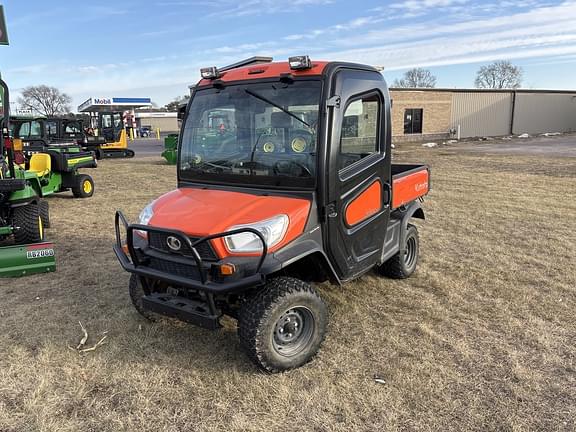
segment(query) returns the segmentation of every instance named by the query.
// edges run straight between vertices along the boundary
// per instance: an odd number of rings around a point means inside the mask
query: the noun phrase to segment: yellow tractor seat
[[[50,173],[51,169],[51,159],[49,154],[41,153],[36,153],[31,156],[30,162],[29,171],[36,173],[39,177],[43,177]]]

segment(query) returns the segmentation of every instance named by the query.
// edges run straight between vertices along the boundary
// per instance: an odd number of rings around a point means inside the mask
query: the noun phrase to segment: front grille
[[[180,276],[198,280],[201,280],[200,273],[197,267],[193,265],[188,265],[164,260],[153,257],[148,257],[147,266],[153,269],[166,273]]]
[[[176,253],[168,247],[167,238],[170,234],[150,231],[148,232],[149,246],[152,248],[163,252]],[[209,241],[205,241],[195,246],[195,248],[203,260],[210,261],[216,261],[218,258]],[[187,245],[183,244],[181,249],[178,254],[186,256],[192,256],[192,252]],[[192,243],[198,240],[198,238],[189,237]]]

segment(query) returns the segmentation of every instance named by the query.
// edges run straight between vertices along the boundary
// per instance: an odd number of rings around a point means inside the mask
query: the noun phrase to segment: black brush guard
[[[260,271],[267,255],[267,247],[265,239],[260,232],[252,228],[242,228],[203,237],[193,241],[184,233],[180,231],[137,224],[129,224],[122,212],[117,211],[115,217],[115,225],[116,243],[114,247],[114,251],[122,266],[126,271],[147,278],[165,281],[173,285],[189,288],[212,294],[226,294],[238,292],[264,284],[266,277]],[[253,272],[239,279],[228,281],[218,281],[210,280],[210,267],[204,263],[196,248],[200,244],[215,239],[247,232],[257,235],[263,246],[262,252],[258,260],[258,264]],[[172,236],[176,238],[192,252],[191,256],[186,256],[157,251],[152,252],[148,255],[142,252],[138,253],[137,249],[134,244],[134,231],[155,232]],[[146,261],[151,258],[158,258],[177,265],[187,265],[195,268],[198,279],[170,273],[155,269],[147,265]],[[126,231],[126,243],[128,254],[122,249],[121,223]]]
[[[267,254],[267,247],[266,242],[262,234],[253,228],[243,228],[204,237],[193,241],[184,233],[179,231],[128,223],[126,217],[118,210],[115,216],[115,227],[116,243],[114,247],[114,251],[124,269],[139,276],[147,295],[142,298],[142,306],[150,311],[182,320],[212,330],[220,327],[219,320],[222,314],[215,304],[214,296],[218,294],[228,294],[242,291],[265,284],[265,275],[260,272]],[[252,273],[237,280],[229,281],[210,281],[210,267],[206,266],[196,248],[200,244],[214,239],[244,232],[249,232],[254,234],[262,241],[263,249],[256,268]],[[148,232],[155,232],[174,236],[192,252],[191,256],[183,256],[149,249],[145,252],[135,247],[134,242],[134,230]],[[199,301],[169,293],[151,292],[146,278],[163,281],[175,286],[193,289],[204,293],[205,301]],[[177,265],[189,266],[195,269],[194,273],[198,278],[188,277],[152,268],[146,264],[152,259],[159,259]],[[128,254],[123,250],[120,223],[124,226],[126,233],[126,243]]]

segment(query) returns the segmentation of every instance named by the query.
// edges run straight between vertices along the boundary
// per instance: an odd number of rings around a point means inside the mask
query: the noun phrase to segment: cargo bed
[[[415,164],[392,164],[391,168],[392,178],[392,209],[396,209],[426,195],[429,191],[430,170],[427,165]]]

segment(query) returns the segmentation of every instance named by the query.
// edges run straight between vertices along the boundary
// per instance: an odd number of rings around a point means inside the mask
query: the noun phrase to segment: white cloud
[[[400,3],[394,3],[390,5],[390,8],[395,9],[403,9],[411,11],[417,11],[426,10],[434,8],[445,8],[451,6],[457,5],[461,5],[466,3],[470,0],[407,0]]]

